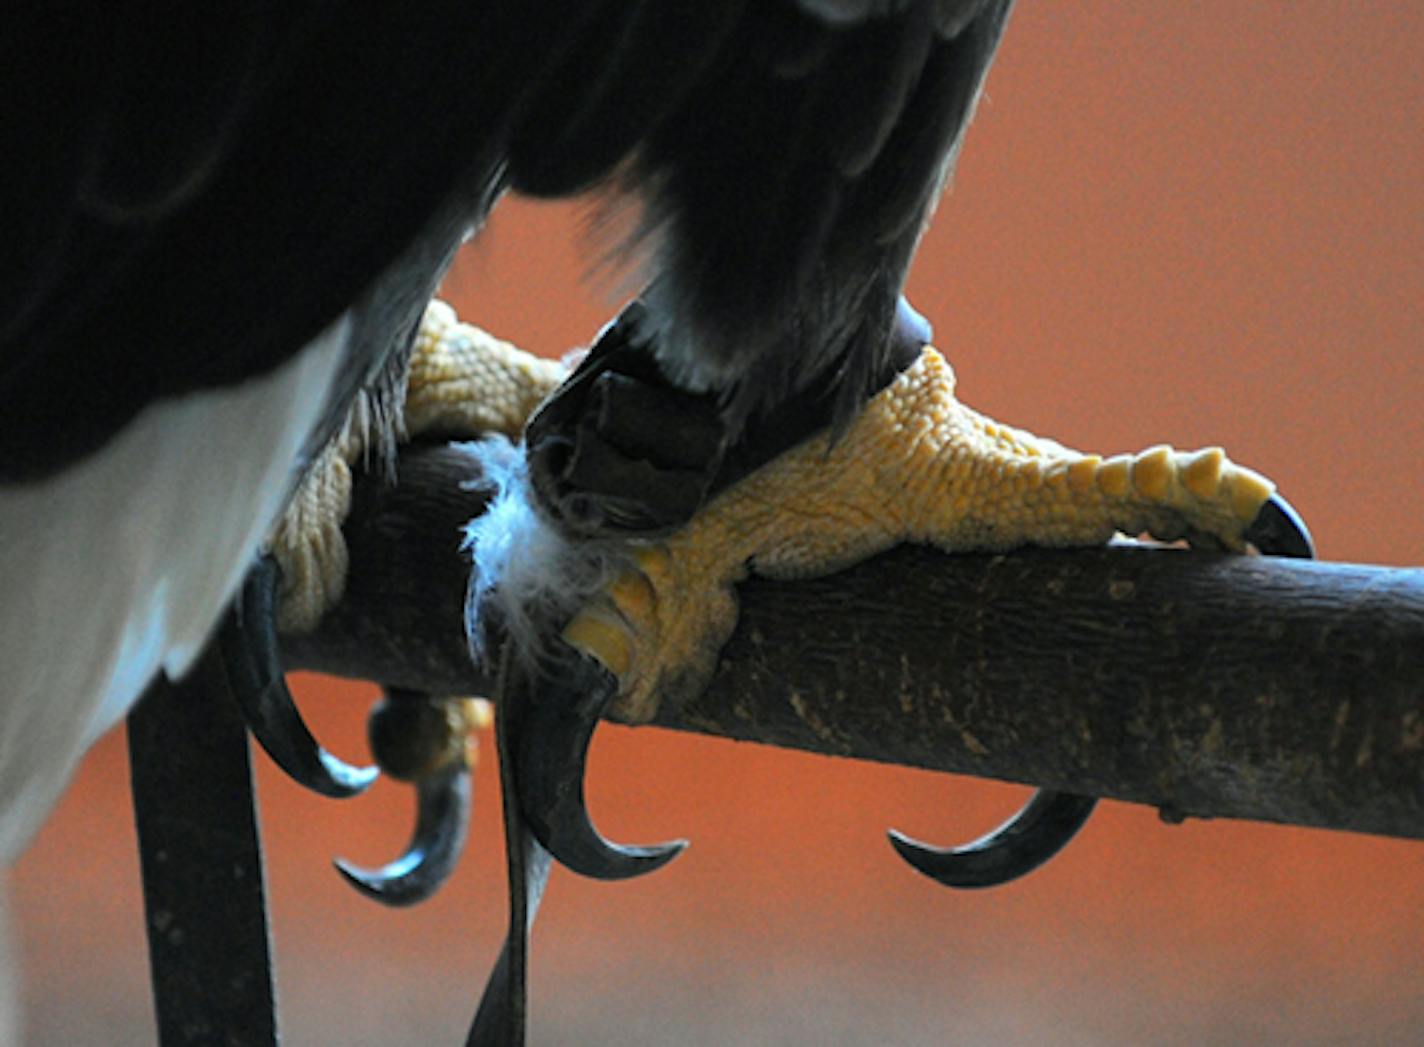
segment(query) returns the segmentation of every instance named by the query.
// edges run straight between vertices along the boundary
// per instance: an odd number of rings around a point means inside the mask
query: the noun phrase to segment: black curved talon
[[[361,893],[383,904],[394,907],[413,905],[429,898],[445,883],[459,861],[466,840],[471,809],[471,774],[464,765],[455,765],[417,784],[418,819],[410,844],[400,857],[378,869],[366,869],[337,858],[333,864],[346,880]]]
[[[346,798],[363,793],[380,774],[376,767],[358,767],[345,763],[322,748],[303,721],[284,679],[275,624],[279,570],[273,558],[261,557],[246,577],[233,607],[219,630],[219,640],[233,694],[241,707],[247,726],[264,750],[289,777],[317,793],[334,798]]]
[[[390,906],[408,906],[428,899],[449,877],[462,855],[471,813],[471,770],[474,758],[470,731],[480,723],[472,699],[437,699],[423,692],[389,686],[368,715],[368,740],[380,769],[393,779],[417,784],[417,823],[409,845],[400,857],[378,869],[364,869],[339,858],[333,863],[346,880],[368,897]]]
[[[624,846],[607,841],[593,826],[585,803],[584,780],[588,749],[595,728],[617,691],[617,679],[592,660],[568,650],[555,671],[545,674],[537,687],[531,687],[523,708],[503,710],[515,760],[514,772],[521,808],[537,841],[561,864],[583,875],[600,879],[623,879],[649,873],[667,863],[685,848],[686,840],[647,846]]]
[[[1244,532],[1244,538],[1262,554],[1299,558],[1315,558],[1315,551],[1313,540],[1307,527],[1298,513],[1282,496],[1273,493]]]
[[[947,886],[970,889],[1002,885],[1032,872],[1059,852],[1076,834],[1089,818],[1097,802],[1097,798],[1040,789],[1019,813],[992,832],[969,844],[953,849],[932,848],[892,829],[888,834],[891,843],[903,859],[921,873]]]

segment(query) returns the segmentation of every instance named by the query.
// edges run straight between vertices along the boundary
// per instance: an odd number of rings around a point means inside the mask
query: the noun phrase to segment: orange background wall
[[[1310,523],[1326,558],[1405,564],[1424,563],[1424,187],[1424,11],[1416,4],[1040,3],[1016,12],[959,170],[916,267],[911,294],[958,370],[963,398],[1000,418],[1100,451],[1217,443],[1274,477]],[[1424,845],[1249,824],[1162,825],[1150,811],[1110,803],[1062,858],[1026,881],[993,893],[952,895],[907,872],[882,841],[886,824],[948,843],[984,830],[1022,798],[1020,789],[659,733],[604,729],[594,749],[590,801],[603,828],[620,840],[690,835],[694,847],[667,870],[638,883],[606,885],[557,874],[535,935],[535,1043],[1079,1043],[1418,1042],[1424,1035]],[[481,767],[469,858],[453,883],[428,906],[393,914],[357,898],[326,865],[331,854],[376,863],[401,847],[410,822],[409,796],[391,786],[344,805],[303,795],[262,764],[260,778],[284,1019],[290,1044],[458,1043],[496,949],[504,921],[493,766]],[[14,879],[34,1044],[145,1043],[152,1036],[122,738],[104,740]],[[446,290],[468,317],[539,352],[558,353],[587,339],[618,304],[589,281],[578,208],[510,204],[461,258]],[[303,677],[299,690],[331,748],[358,759],[371,688]]]

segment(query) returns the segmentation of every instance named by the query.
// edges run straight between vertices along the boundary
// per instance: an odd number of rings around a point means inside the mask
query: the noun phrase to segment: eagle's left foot
[[[565,378],[565,368],[557,362],[533,357],[458,319],[449,305],[437,300],[428,305],[411,348],[403,401],[386,412],[359,398],[340,432],[313,462],[269,542],[269,549],[249,575],[220,637],[232,687],[254,735],[279,766],[300,783],[329,796],[351,796],[368,787],[378,769],[349,767],[322,749],[306,727],[284,682],[277,634],[311,630],[344,592],[347,556],[342,526],[350,506],[353,470],[378,447],[405,438],[475,438],[492,432],[515,436],[539,402]],[[406,853],[379,869],[363,869],[338,860],[338,868],[359,890],[389,905],[409,905],[431,894],[451,871],[463,846],[470,807],[471,732],[488,714],[487,704],[464,698],[437,698],[391,689],[371,715],[371,744],[379,766],[392,777],[416,785],[418,821]]]

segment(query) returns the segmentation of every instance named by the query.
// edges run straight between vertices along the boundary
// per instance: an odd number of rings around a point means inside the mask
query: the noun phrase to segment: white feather
[[[466,630],[476,660],[486,657],[485,642],[492,626],[505,628],[516,655],[531,663],[543,659],[558,631],[576,611],[597,598],[614,578],[632,565],[626,542],[571,541],[537,512],[530,490],[523,444],[515,445],[503,436],[491,436],[477,442],[459,445],[477,461],[482,477],[467,486],[494,492],[488,509],[468,524],[463,548],[472,552],[473,566],[466,607]]]
[[[160,668],[176,677],[196,656],[290,492],[299,453],[326,404],[333,375],[342,364],[349,323],[343,317],[283,367],[241,385],[151,405],[100,451],[72,468],[41,483],[0,489],[0,851],[0,862],[13,860],[49,813],[87,747],[122,718]]]

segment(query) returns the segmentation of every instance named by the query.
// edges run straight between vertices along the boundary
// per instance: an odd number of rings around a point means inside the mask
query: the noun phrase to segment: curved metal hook
[[[509,750],[514,758],[513,771],[521,807],[535,838],[558,862],[583,875],[600,879],[624,879],[652,872],[672,859],[687,846],[683,839],[650,846],[626,846],[607,841],[593,826],[585,803],[584,782],[588,750],[594,730],[617,691],[617,680],[596,662],[568,650],[568,656],[559,659],[558,672],[542,676],[539,685],[526,688],[526,700],[497,711],[497,730],[509,732]]]
[[[1058,853],[1076,834],[1089,818],[1097,802],[1097,798],[1040,789],[1022,810],[994,831],[971,843],[958,848],[940,849],[923,844],[895,830],[889,830],[890,841],[902,858],[920,872],[944,885],[960,888],[981,888],[1002,885],[1033,871]]]
[[[332,862],[345,879],[361,893],[383,904],[394,907],[413,905],[429,898],[445,883],[460,859],[467,836],[471,807],[471,774],[467,767],[457,764],[417,784],[418,808],[417,824],[408,847],[400,857],[377,869],[367,869],[338,858]]]
[[[250,731],[270,757],[289,777],[317,793],[334,798],[345,798],[360,794],[379,776],[376,767],[358,767],[345,763],[322,748],[305,724],[286,685],[282,669],[275,622],[279,570],[273,558],[260,557],[243,582],[234,606],[219,629],[219,641],[231,686]]]

